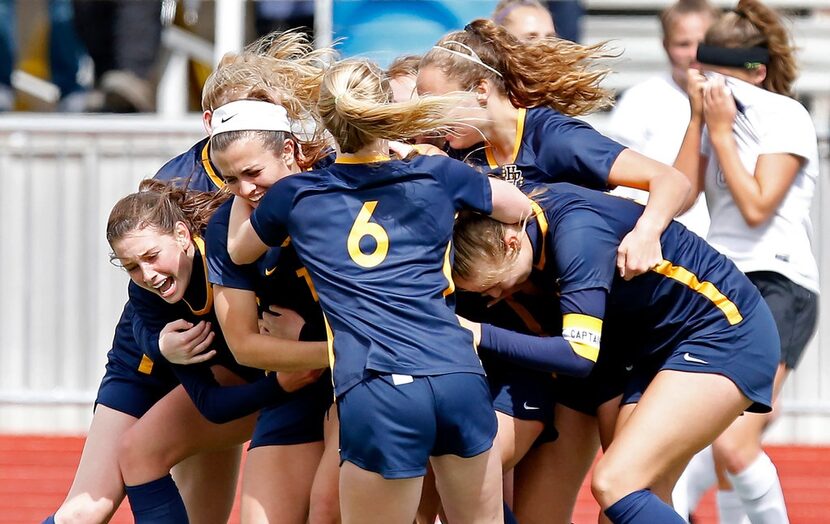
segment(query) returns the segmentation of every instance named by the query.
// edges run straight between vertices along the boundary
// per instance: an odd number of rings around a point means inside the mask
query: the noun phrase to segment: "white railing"
[[[145,116],[50,117],[29,115],[0,117],[0,178],[4,190],[0,194],[0,345],[0,431],[81,432],[87,428],[95,392],[104,370],[105,356],[111,344],[114,328],[126,297],[126,275],[107,262],[109,250],[104,237],[106,216],[117,199],[136,189],[139,180],[152,175],[168,159],[184,151],[201,137],[201,124],[197,115],[174,121]]]

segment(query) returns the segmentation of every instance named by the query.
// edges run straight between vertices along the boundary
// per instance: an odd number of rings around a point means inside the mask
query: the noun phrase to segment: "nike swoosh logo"
[[[685,361],[694,363],[703,364],[708,364],[708,362],[699,358],[694,357],[690,355],[690,353],[686,352],[683,357]]]
[[[269,269],[265,268],[265,276],[269,276],[275,272],[277,268],[277,266],[273,267],[275,268]]]
[[[632,371],[634,366],[632,365],[627,365],[625,366],[624,367],[627,372],[628,372]]]
[[[225,123],[236,116],[238,115],[234,114],[227,117],[221,118],[221,123]]]
[[[538,410],[541,408],[539,407],[533,406],[529,406],[526,401],[525,403],[524,401],[523,407],[527,410]]]

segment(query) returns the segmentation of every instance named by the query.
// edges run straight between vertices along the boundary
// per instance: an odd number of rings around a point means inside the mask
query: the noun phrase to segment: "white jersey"
[[[779,273],[801,286],[815,293],[819,293],[818,270],[811,246],[812,227],[810,216],[810,209],[818,177],[818,151],[815,129],[808,111],[795,100],[729,77],[726,82],[744,112],[737,114],[733,129],[741,162],[747,171],[754,174],[758,157],[765,154],[788,153],[805,159],[789,191],[771,218],[759,227],[749,227],[740,212],[725,181],[707,133],[704,128],[701,152],[709,158],[705,176],[705,189],[712,221],[707,240],[713,246],[733,260],[741,271],[771,271]]]
[[[641,154],[669,165],[673,164],[681,146],[690,118],[690,108],[688,98],[684,90],[674,82],[671,76],[667,73],[642,82],[625,91],[612,112],[606,134],[620,143]],[[698,235],[705,237],[709,226],[709,218],[705,198],[701,196],[691,209],[677,219]],[[647,200],[647,192],[626,188],[617,188],[612,193],[638,200]]]

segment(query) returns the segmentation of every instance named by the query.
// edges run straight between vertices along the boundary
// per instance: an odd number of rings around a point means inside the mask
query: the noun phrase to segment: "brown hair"
[[[389,66],[386,71],[386,74],[389,79],[392,79],[403,76],[416,76],[421,59],[421,55],[404,55],[396,58]]]
[[[137,230],[150,227],[163,234],[174,234],[175,224],[180,221],[186,224],[192,235],[198,235],[206,226],[213,212],[232,195],[226,191],[211,193],[185,190],[174,182],[166,182],[148,178],[140,183],[138,192],[130,194],[118,201],[112,209],[107,222],[106,239],[111,246],[124,237]]]
[[[453,235],[453,244],[455,252],[453,266],[453,276],[465,279],[473,278],[487,284],[492,284],[503,270],[516,260],[519,250],[513,250],[512,255],[508,253],[508,247],[504,241],[506,225],[488,216],[470,211],[461,211],[458,216],[455,223]],[[488,272],[483,274],[485,267]]]
[[[527,42],[519,40],[492,20],[479,19],[468,24],[465,30],[452,32],[441,39],[422,59],[421,66],[435,65],[447,75],[457,80],[465,90],[473,90],[484,78],[493,83],[497,89],[508,97],[514,106],[527,108],[549,106],[567,115],[582,115],[612,104],[611,92],[598,86],[610,70],[596,67],[598,60],[618,56],[607,50],[604,43],[586,46],[557,38],[548,38]],[[471,55],[470,61],[454,53]],[[476,64],[478,60],[487,66]],[[493,68],[498,74],[488,68]]]
[[[792,86],[798,74],[798,69],[795,57],[795,49],[791,42],[790,36],[777,13],[757,0],[740,0],[734,11],[725,14],[708,29],[704,42],[708,45],[729,48],[765,47],[769,52],[771,61],[767,65],[767,74],[762,86],[769,91],[789,96],[792,96]]]
[[[697,14],[709,16],[713,21],[718,19],[720,15],[720,11],[707,0],[678,0],[663,10],[660,14],[660,21],[664,37],[668,36],[672,29],[672,26],[679,17],[692,14]]]
[[[344,153],[353,153],[377,139],[383,138],[392,140],[412,138],[446,128],[458,120],[449,116],[450,111],[459,101],[459,96],[424,96],[406,102],[392,103],[388,79],[374,62],[363,59],[348,59],[337,63],[328,69],[324,77],[317,109],[323,123]]]

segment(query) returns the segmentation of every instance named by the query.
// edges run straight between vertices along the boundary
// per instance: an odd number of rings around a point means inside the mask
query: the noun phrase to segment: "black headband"
[[[769,64],[770,56],[768,49],[761,47],[739,48],[728,48],[703,44],[698,44],[696,60],[703,64],[750,69],[755,69],[761,64]]]

